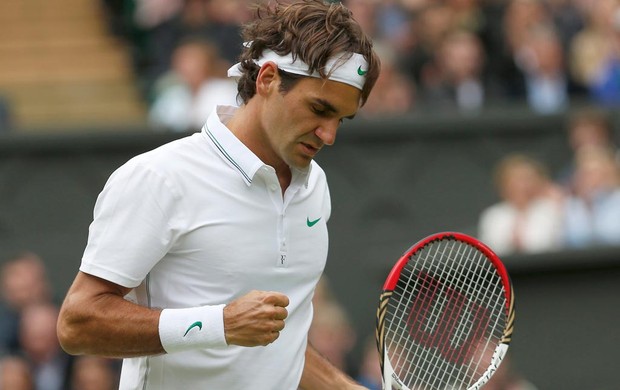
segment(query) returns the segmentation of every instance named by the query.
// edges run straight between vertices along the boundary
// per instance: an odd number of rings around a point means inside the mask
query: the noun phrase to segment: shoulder
[[[183,176],[185,172],[201,169],[201,164],[206,165],[213,159],[209,159],[209,147],[199,132],[191,135],[175,140],[143,153],[135,156],[122,165],[112,174],[111,178],[116,176],[125,178],[128,180],[144,180],[148,179],[153,180],[176,181],[175,178]]]
[[[611,191],[607,197],[605,198],[605,202],[615,209],[620,209],[620,189],[616,189],[616,190]]]
[[[531,211],[535,212],[550,211],[554,211],[560,209],[561,202],[552,198],[548,197],[540,197],[532,202],[530,207]]]
[[[504,202],[499,202],[488,207],[482,211],[481,216],[483,218],[493,218],[513,214],[515,210],[508,203]]]
[[[158,170],[164,172],[179,169],[182,165],[193,161],[198,157],[203,156],[208,149],[207,144],[200,133],[195,133],[161,145],[161,146],[136,156],[127,162],[127,165],[140,165]]]

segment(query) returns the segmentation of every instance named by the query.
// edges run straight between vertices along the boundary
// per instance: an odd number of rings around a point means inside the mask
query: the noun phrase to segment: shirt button
[[[277,185],[273,184],[271,184],[269,188],[270,188],[271,191],[276,191],[277,189]]]

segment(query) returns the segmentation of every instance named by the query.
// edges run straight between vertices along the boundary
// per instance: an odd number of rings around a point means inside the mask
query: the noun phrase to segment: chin
[[[296,159],[293,161],[289,161],[288,165],[293,168],[300,169],[304,170],[308,168],[311,163],[313,159],[308,157],[306,158],[302,158]]]

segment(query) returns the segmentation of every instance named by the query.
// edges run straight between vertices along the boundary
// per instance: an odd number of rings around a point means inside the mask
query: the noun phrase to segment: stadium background
[[[33,0],[1,2],[0,19],[6,27],[0,27],[0,88],[14,116],[0,138],[0,262],[25,249],[39,254],[44,259],[57,298],[61,299],[75,275],[86,240],[95,200],[109,174],[131,156],[187,134],[154,132],[144,121],[144,108],[130,74],[123,47],[105,39],[99,45],[110,45],[117,54],[95,58],[85,53],[87,38],[75,47],[70,41],[47,48],[60,63],[45,63],[45,45],[41,37],[59,25],[48,20],[35,30],[19,30],[12,16],[49,17],[53,22],[71,15],[85,17],[83,28],[105,29],[96,21],[101,11],[78,0],[65,0],[66,14]],[[491,177],[494,164],[509,152],[524,151],[544,162],[554,172],[571,159],[565,131],[570,109],[544,116],[517,104],[472,115],[415,113],[375,118],[360,118],[342,127],[337,145],[322,152],[318,160],[328,174],[334,207],[330,225],[330,256],[326,272],[336,296],[348,312],[360,340],[374,330],[374,312],[382,282],[392,263],[415,241],[435,231],[455,230],[475,235],[479,212],[497,200]],[[517,300],[517,322],[511,354],[519,371],[540,389],[617,390],[617,359],[615,351],[620,345],[617,325],[620,321],[618,304],[620,279],[620,248],[607,247],[529,255],[511,255],[505,259],[515,284]],[[33,40],[18,46],[26,31],[31,31]],[[116,94],[120,89],[128,96],[125,104]],[[617,135],[617,117],[612,107],[613,128]],[[76,34],[65,24],[65,33]]]

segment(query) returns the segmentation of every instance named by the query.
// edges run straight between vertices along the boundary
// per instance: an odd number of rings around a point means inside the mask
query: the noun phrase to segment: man
[[[65,299],[58,324],[59,340],[69,353],[124,357],[120,389],[363,389],[324,359],[306,341],[312,317],[312,296],[327,259],[327,222],[331,209],[325,174],[312,158],[325,145],[333,145],[340,121],[354,116],[367,97],[379,73],[379,62],[370,42],[344,6],[308,0],[291,4],[260,7],[257,19],[243,30],[247,43],[239,63],[228,71],[237,78],[241,107],[218,107],[200,132],[132,159],[112,175],[98,199],[79,273]]]

